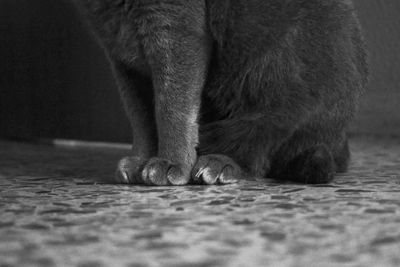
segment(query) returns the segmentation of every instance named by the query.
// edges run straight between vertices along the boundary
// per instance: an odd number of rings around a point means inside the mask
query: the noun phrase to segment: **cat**
[[[232,184],[243,177],[266,177],[301,183],[329,183],[337,173],[346,171],[350,155],[347,136],[348,125],[354,116],[368,78],[367,55],[360,26],[352,0],[73,0],[84,15],[108,58],[119,88],[123,104],[132,126],[133,142],[132,155],[121,160],[117,167],[116,182],[147,185]]]

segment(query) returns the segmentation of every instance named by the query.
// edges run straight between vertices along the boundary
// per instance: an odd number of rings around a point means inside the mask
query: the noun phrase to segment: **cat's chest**
[[[97,0],[104,4],[104,6],[98,6],[96,10],[90,12],[92,20],[96,33],[106,50],[112,57],[116,57],[124,61],[128,61],[130,65],[136,66],[140,68],[147,68],[146,57],[146,51],[148,52],[153,44],[161,44],[160,40],[168,40],[168,31],[172,24],[176,23],[173,18],[175,14],[169,5],[168,10],[165,5],[160,5],[159,1],[119,1],[123,4],[116,4],[117,1],[112,4],[106,4],[105,0]]]
[[[142,23],[140,18],[132,17],[123,10],[112,14],[108,14],[108,16],[97,17],[95,27],[97,30],[97,35],[101,41],[106,50],[112,57],[116,57],[134,63],[141,64],[145,59],[142,42],[143,38],[140,34],[139,30]]]

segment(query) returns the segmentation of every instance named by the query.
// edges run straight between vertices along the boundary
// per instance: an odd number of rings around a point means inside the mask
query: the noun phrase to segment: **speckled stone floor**
[[[168,267],[193,266],[369,266],[400,266],[400,139],[352,139],[353,162],[350,171],[340,176],[332,184],[310,186],[294,184],[280,184],[270,180],[245,181],[229,186],[146,187],[105,184],[113,175],[115,164],[120,157],[129,154],[126,150],[75,149],[57,148],[48,146],[0,142],[0,266],[128,266],[133,267],[156,266]]]

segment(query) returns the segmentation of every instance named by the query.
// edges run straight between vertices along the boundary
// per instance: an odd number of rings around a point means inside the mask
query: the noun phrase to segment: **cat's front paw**
[[[144,167],[142,173],[142,178],[145,184],[150,185],[164,186],[165,185],[184,185],[188,183],[190,178],[190,169],[184,168],[181,164],[176,164],[168,160],[160,158],[151,158]]]
[[[141,173],[146,162],[147,161],[142,158],[138,157],[124,157],[119,161],[115,177],[117,183],[128,184],[143,184],[142,178],[141,177]]]
[[[210,185],[215,184],[228,184],[235,183],[239,179],[242,174],[241,168],[230,158],[223,155],[213,154],[208,155],[200,156],[195,166],[192,171],[192,179],[194,183],[206,184]]]

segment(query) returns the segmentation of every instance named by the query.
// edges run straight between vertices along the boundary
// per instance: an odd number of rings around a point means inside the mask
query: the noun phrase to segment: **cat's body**
[[[121,160],[117,175],[119,182],[162,185],[187,183],[191,180],[207,183],[228,183],[244,175],[267,177],[313,183],[326,182],[332,179],[334,173],[346,170],[349,158],[346,131],[355,111],[367,77],[366,57],[359,25],[350,0],[75,0],[89,18],[96,34],[110,59],[133,130],[133,156]]]

